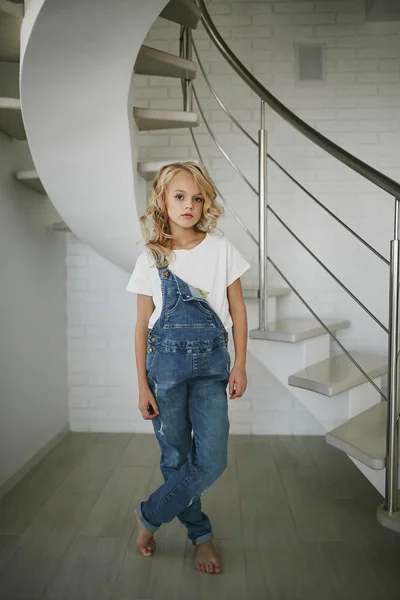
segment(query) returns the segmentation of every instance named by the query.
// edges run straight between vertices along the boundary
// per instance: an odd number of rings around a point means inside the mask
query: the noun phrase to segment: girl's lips
[[[183,216],[181,217],[187,218],[191,218],[194,216],[190,214],[184,214],[180,216]]]

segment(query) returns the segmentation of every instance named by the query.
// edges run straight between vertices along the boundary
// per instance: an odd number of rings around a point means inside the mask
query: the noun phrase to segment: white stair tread
[[[31,188],[41,193],[46,195],[46,192],[36,171],[34,170],[28,170],[24,171],[20,171],[16,173],[17,180]]]
[[[289,385],[311,390],[330,397],[336,395],[368,381],[364,376],[350,360],[345,354],[341,354],[310,366],[303,370],[289,377]],[[361,366],[371,379],[384,375],[387,371],[387,358],[384,356],[371,354],[360,352],[349,352],[353,357]]]
[[[18,140],[26,140],[26,135],[23,123],[21,110],[20,99],[0,97],[0,130],[4,132],[11,137]]]
[[[10,2],[6,2],[1,6],[0,17],[0,61],[9,62],[19,62],[20,54],[20,31],[22,20],[22,15],[18,14],[23,10],[22,6],[18,6]],[[19,10],[14,13],[13,11],[17,9]]]
[[[286,318],[268,324],[268,331],[252,330],[249,335],[253,339],[260,339],[293,343],[322,335],[327,333],[323,327],[314,318]],[[341,329],[349,327],[350,322],[345,320],[329,319],[323,320],[328,328],[334,333]]]
[[[187,158],[183,159],[172,159],[165,161],[141,161],[137,163],[137,168],[139,175],[148,181],[153,180],[159,170],[164,166],[171,163],[176,162],[184,162],[188,160]],[[196,159],[190,159],[191,161],[196,163],[200,162]]]
[[[71,230],[65,222],[61,221],[61,222],[54,222],[51,228],[54,231],[67,232],[71,232]]]
[[[139,131],[143,131],[194,127],[198,125],[198,115],[193,112],[180,111],[157,109],[151,109],[134,107],[133,112]]]
[[[196,76],[196,63],[192,61],[184,59],[172,54],[144,45],[143,45],[139,53],[135,64],[134,71],[137,74],[171,77],[186,79],[194,79]]]
[[[268,289],[268,297],[278,297],[286,295],[290,293],[290,288],[279,286],[270,286]],[[259,289],[255,288],[243,288],[244,297],[247,299],[259,299]]]
[[[168,20],[190,28],[195,29],[201,17],[201,12],[193,0],[171,0],[159,15]]]
[[[347,422],[331,431],[326,434],[326,441],[331,445],[343,451],[354,458],[374,469],[385,469],[386,445],[387,411],[387,402],[381,402],[352,418]]]

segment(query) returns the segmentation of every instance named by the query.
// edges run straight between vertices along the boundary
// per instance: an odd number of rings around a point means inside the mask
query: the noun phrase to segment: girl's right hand
[[[139,409],[144,420],[151,420],[155,418],[159,415],[159,410],[157,404],[151,391],[149,387],[139,391]]]

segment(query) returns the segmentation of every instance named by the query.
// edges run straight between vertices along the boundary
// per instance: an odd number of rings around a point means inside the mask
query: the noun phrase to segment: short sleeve
[[[249,268],[250,270],[250,265],[244,258],[241,254],[230,241],[225,238],[227,246],[227,287],[233,283],[237,279],[243,275]]]
[[[138,258],[130,279],[126,288],[127,291],[150,296],[153,296],[153,291],[150,277],[149,276],[149,267],[146,253],[142,253]]]

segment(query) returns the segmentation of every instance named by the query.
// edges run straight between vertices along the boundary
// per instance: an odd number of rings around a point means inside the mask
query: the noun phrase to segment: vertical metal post
[[[266,118],[266,106],[263,100],[261,102],[261,123],[258,137],[259,145],[259,279],[260,285],[259,308],[259,330],[268,330],[268,297],[267,264],[267,208],[268,204],[267,193],[267,141]]]
[[[399,277],[400,243],[399,236],[400,198],[395,198],[395,207],[394,238],[391,242],[390,266],[389,333],[389,361],[388,384],[388,407],[386,485],[385,509],[390,515],[398,510],[398,469],[399,447],[399,425],[398,366],[399,338]]]
[[[180,56],[188,60],[192,60],[192,30],[187,27],[182,27],[181,32],[181,37]],[[183,90],[184,110],[190,113],[193,109],[193,101],[192,84],[192,80],[185,78],[183,81]]]

